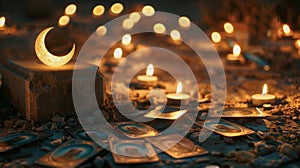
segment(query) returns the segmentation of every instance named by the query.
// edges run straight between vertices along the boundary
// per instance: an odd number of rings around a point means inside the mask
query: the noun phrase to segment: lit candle
[[[188,29],[189,28],[191,23],[190,24],[190,19],[188,17],[184,16],[183,16],[179,18],[178,21],[179,26],[185,29]]]
[[[295,41],[295,46],[297,50],[298,48],[298,53],[300,56],[300,39],[299,39]]]
[[[123,10],[124,8],[122,4],[120,3],[116,3],[112,5],[110,9],[110,14],[114,16],[120,14]]]
[[[96,6],[95,6],[92,13],[94,14],[91,14],[95,17],[99,17],[104,14],[105,10],[105,7],[102,5],[98,5]]]
[[[173,29],[170,33],[171,41],[172,39],[171,43],[177,44],[181,44],[181,35],[179,31],[174,29],[174,31]]]
[[[124,47],[122,48],[129,52],[130,50],[131,52],[134,48],[135,47],[133,43],[131,43],[132,38],[130,34],[126,34],[122,37],[122,41],[121,42]]]
[[[109,60],[106,62],[106,66],[107,65],[111,68],[113,68],[119,64],[122,60],[123,50],[120,48],[115,48],[113,55],[113,56],[112,60],[110,57]]]
[[[74,4],[69,4],[65,9],[65,15],[72,16],[74,16],[76,14],[77,6]]]
[[[143,85],[150,86],[154,87],[157,86],[158,77],[153,75],[154,73],[154,66],[151,64],[150,64],[147,66],[146,75],[138,75],[137,77],[138,83]]]
[[[269,94],[267,92],[267,84],[264,84],[263,86],[262,93],[260,94],[256,94],[252,95],[252,104],[256,106],[259,106],[265,104],[275,104],[275,95]]]
[[[227,34],[232,34],[234,32],[234,28],[232,24],[228,22],[227,21],[224,25],[224,29]]]
[[[221,41],[221,37],[220,33],[216,32],[212,32],[211,37],[212,41],[215,43],[219,43]]]
[[[5,23],[6,19],[3,15],[1,18],[0,16],[0,30],[4,28],[5,27]]]
[[[290,28],[287,24],[283,24],[282,29],[284,38],[285,37],[291,37],[293,33],[292,32]]]
[[[60,17],[58,22],[58,26],[62,28],[63,27],[65,27],[69,24],[70,20],[69,16],[64,15]]]
[[[233,48],[233,52],[232,54],[228,54],[227,57],[227,61],[228,63],[232,63],[236,64],[241,63],[242,59],[242,56],[240,55],[241,53],[241,49],[239,45],[237,44],[235,44]]]
[[[142,8],[142,12],[145,16],[149,17],[154,15],[155,14],[155,10],[152,6],[148,5],[147,5]]]
[[[161,23],[156,23],[153,27],[154,32],[157,34],[161,34],[165,33],[166,29],[165,25]]]
[[[166,96],[167,98],[167,102],[168,100],[167,104],[174,105],[180,105],[182,103],[183,105],[187,105],[190,99],[190,96],[188,94],[182,93],[182,89],[183,87],[181,82],[178,82],[177,89],[176,88],[176,93],[167,94]]]

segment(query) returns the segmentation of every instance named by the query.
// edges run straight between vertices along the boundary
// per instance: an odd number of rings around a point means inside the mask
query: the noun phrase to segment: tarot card
[[[157,137],[150,137],[145,139],[161,150],[165,152],[170,156],[177,159],[182,158],[192,157],[195,156],[204,155],[208,153],[207,150],[206,150],[198,145],[194,144],[194,142],[193,142],[187,138],[184,137],[178,134],[170,134],[172,135],[168,135]],[[181,139],[179,142],[177,141],[180,139]]]
[[[155,109],[152,110],[148,113],[144,115],[144,117],[153,118],[163,119],[174,120],[178,119],[180,117],[188,111],[186,110],[181,110],[177,108],[165,108],[163,112],[159,110]]]
[[[92,157],[102,150],[103,149],[98,146],[93,142],[91,141],[77,140],[79,139],[75,140],[69,140],[71,141],[65,143],[59,147],[45,155],[36,161],[35,163],[41,165],[50,167],[65,168],[65,167],[72,168],[76,167]]]
[[[158,134],[158,131],[153,128],[150,126],[143,123],[133,122],[134,121],[129,121],[127,122],[121,122],[112,124],[118,131],[127,136],[131,138],[139,138],[155,136]]]
[[[114,161],[118,164],[123,164],[144,163],[155,162],[159,161],[159,158],[150,143],[149,143],[144,140],[125,140],[114,137],[110,137],[109,141],[110,149],[111,149]]]
[[[253,134],[255,131],[228,121],[224,120],[221,119],[220,121],[212,120],[206,120],[204,123],[204,127],[217,133],[227,137],[232,137],[241,136],[249,134]]]
[[[28,132],[17,132],[0,137],[0,153],[6,152],[10,150],[15,149],[22,146],[33,142],[46,137],[50,135],[45,133],[41,133],[30,131],[26,131]]]
[[[269,116],[271,115],[262,111],[258,108],[230,108],[228,109],[224,109],[224,111],[216,111],[217,115],[215,114],[214,114],[209,117],[215,117],[221,115],[222,118],[231,118],[248,117],[264,117]]]

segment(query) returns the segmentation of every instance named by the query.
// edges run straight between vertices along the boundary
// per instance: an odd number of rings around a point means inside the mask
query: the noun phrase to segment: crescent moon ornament
[[[69,62],[72,58],[75,52],[75,42],[70,52],[67,54],[63,56],[56,56],[50,53],[47,49],[45,45],[45,39],[48,32],[54,28],[55,27],[49,27],[45,29],[37,36],[35,43],[35,50],[36,54],[40,61],[47,65],[52,67],[56,67],[61,66]]]

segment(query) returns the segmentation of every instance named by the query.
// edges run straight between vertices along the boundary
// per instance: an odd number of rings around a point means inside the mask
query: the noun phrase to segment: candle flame
[[[112,5],[110,9],[110,11],[114,14],[120,14],[123,10],[124,8],[122,4],[120,3],[116,3]]]
[[[103,14],[105,11],[105,7],[102,5],[98,5],[94,7],[93,12],[93,16],[98,17],[102,15],[103,15]]]
[[[181,35],[179,31],[177,30],[172,30],[170,33],[170,37],[171,35],[172,40],[177,41],[181,39]]]
[[[134,21],[133,23],[132,19],[128,19],[128,18],[124,20],[122,24],[122,27],[125,29],[131,29],[134,25]]]
[[[211,37],[212,41],[215,43],[219,43],[221,40],[221,35],[217,32],[212,32]]]
[[[58,26],[61,27],[65,27],[67,25],[69,25],[67,24],[71,21],[70,20],[69,16],[64,15],[60,17],[58,22]]]
[[[231,23],[227,22],[224,24],[224,28],[225,32],[230,34],[233,33],[234,29],[233,25]]]
[[[77,8],[78,7],[74,4],[69,4],[65,9],[65,14],[69,16],[71,16],[75,15]]]
[[[153,76],[154,72],[154,66],[151,64],[150,63],[147,67],[146,74],[146,76]]]
[[[123,53],[121,48],[116,48],[114,51],[114,58],[116,59],[120,59],[122,57],[122,53]]]
[[[268,91],[268,88],[266,82],[263,86],[262,93],[262,95],[266,95]]]
[[[241,51],[241,49],[239,45],[237,44],[235,44],[233,48],[233,56],[238,57],[240,55]]]
[[[0,27],[4,27],[6,19],[3,15],[1,18],[0,16]]]
[[[104,26],[99,26],[96,30],[97,35],[102,36],[104,36],[107,32],[107,28]]]
[[[158,34],[162,34],[166,31],[166,27],[161,23],[156,23],[153,27],[154,32]]]
[[[179,18],[178,23],[181,27],[186,28],[188,28],[189,27],[191,23],[190,24],[190,19],[188,17],[184,16],[183,16]]]
[[[129,19],[133,20],[131,21],[135,23],[139,21],[141,17],[139,13],[138,12],[134,12],[129,15]]]
[[[131,43],[131,39],[132,39],[130,34],[125,34],[122,38],[122,44],[126,46],[130,44]]]
[[[295,47],[298,49],[300,49],[300,39],[299,39],[295,41]]]
[[[154,15],[155,14],[155,10],[152,6],[148,5],[147,5],[142,8],[142,12],[144,15],[149,17]]]
[[[285,35],[290,34],[291,31],[289,26],[287,24],[283,24],[283,28],[282,26],[283,32]]]
[[[183,88],[182,83],[182,82],[179,81],[177,86],[176,93],[179,94],[182,92],[182,86]]]

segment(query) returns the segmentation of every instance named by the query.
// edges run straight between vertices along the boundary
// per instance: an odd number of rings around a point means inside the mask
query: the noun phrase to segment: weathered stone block
[[[3,81],[3,87],[6,94],[9,95],[10,100],[24,117],[28,120],[41,121],[45,120],[53,114],[56,113],[63,113],[74,112],[74,107],[72,97],[72,77],[74,66],[74,61],[60,67],[50,67],[43,64],[37,59],[23,59],[19,60],[10,60],[4,65],[0,67]],[[76,71],[85,70],[84,66],[74,70]],[[102,82],[97,82],[98,84],[102,85]],[[101,95],[99,100],[102,100]]]

